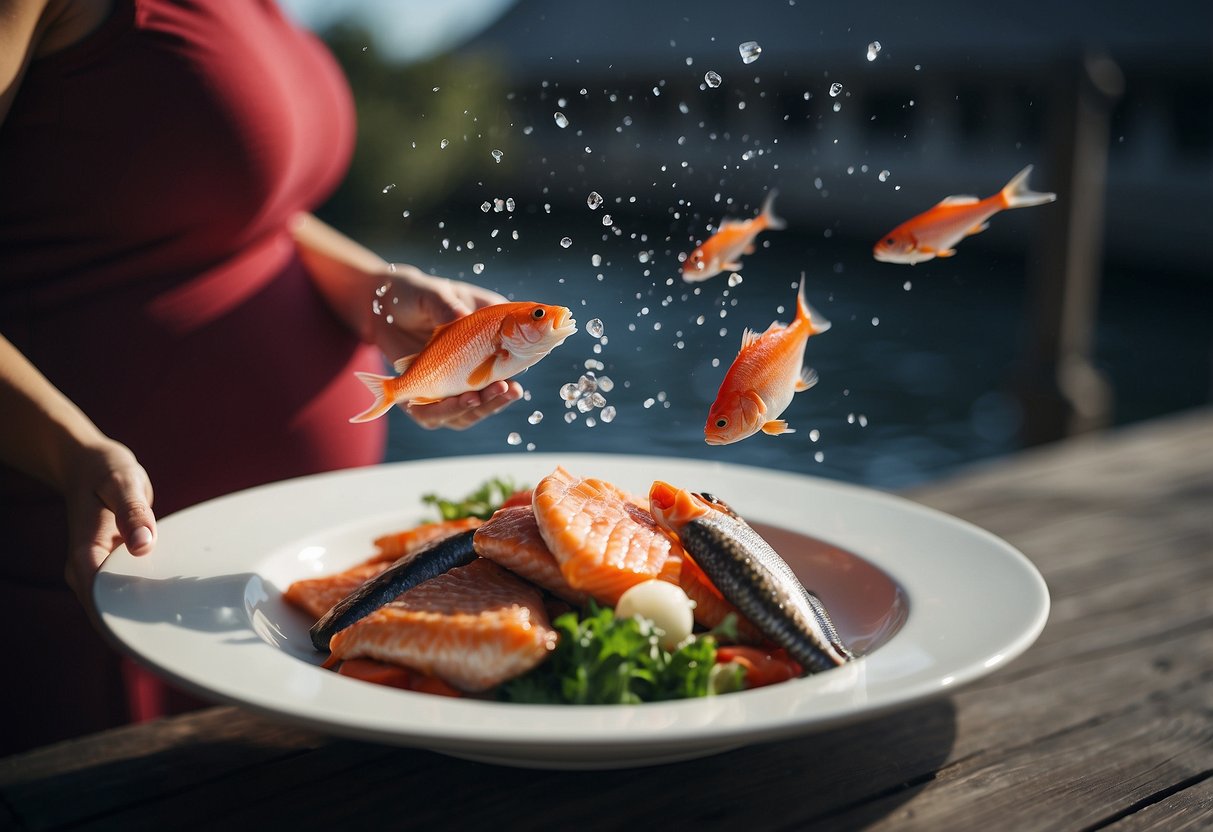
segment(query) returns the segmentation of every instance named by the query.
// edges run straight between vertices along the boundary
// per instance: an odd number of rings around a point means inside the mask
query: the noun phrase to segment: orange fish
[[[874,259],[885,262],[913,264],[939,257],[951,257],[956,253],[954,246],[964,238],[984,231],[988,226],[987,219],[1004,209],[1028,207],[1053,202],[1057,194],[1031,191],[1026,180],[1034,167],[1029,164],[1005,185],[1000,192],[981,200],[974,196],[949,196],[932,208],[895,228],[873,247]]]
[[[725,270],[735,271],[742,268],[741,256],[753,253],[755,249],[754,240],[764,230],[778,230],[786,227],[785,221],[773,214],[773,202],[778,192],[772,190],[767,196],[760,213],[753,220],[724,220],[713,235],[691,253],[683,264],[682,277],[685,282],[698,282],[706,280]]]
[[[776,321],[761,335],[747,328],[743,334],[741,347],[722,383],[709,413],[705,427],[705,441],[711,445],[722,445],[739,441],[759,431],[772,435],[794,432],[780,416],[790,403],[794,394],[808,389],[818,381],[816,372],[802,364],[808,337],[829,330],[831,324],[807,305],[804,295],[804,278],[802,274],[797,296],[797,313],[791,324],[784,325]]]
[[[415,405],[430,404],[467,391],[480,389],[495,381],[508,379],[538,362],[577,330],[569,308],[528,302],[513,302],[488,306],[435,329],[430,339],[419,353],[399,359],[393,364],[398,376],[392,377],[360,372],[356,374],[375,395],[374,404],[367,410],[351,418],[350,422],[366,422],[382,416],[396,403],[409,402]]]

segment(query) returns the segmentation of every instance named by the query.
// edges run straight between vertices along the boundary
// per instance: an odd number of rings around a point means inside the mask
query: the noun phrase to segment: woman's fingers
[[[405,410],[416,423],[426,429],[446,428],[456,430],[463,430],[496,413],[523,396],[522,387],[515,381],[497,381],[479,391],[466,393],[427,405],[406,405]]]

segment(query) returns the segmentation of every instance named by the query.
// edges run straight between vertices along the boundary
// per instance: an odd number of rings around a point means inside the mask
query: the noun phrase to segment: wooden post
[[[1099,296],[1110,115],[1113,105],[1122,93],[1124,80],[1119,67],[1107,56],[1086,54],[1062,62],[1051,81],[1052,94],[1047,131],[1053,153],[1048,182],[1036,181],[1036,189],[1057,191],[1057,204],[1041,210],[1034,270],[1029,274],[1028,345],[1015,385],[1023,413],[1021,440],[1031,446],[1107,425],[1111,417],[1111,389],[1091,360]]]

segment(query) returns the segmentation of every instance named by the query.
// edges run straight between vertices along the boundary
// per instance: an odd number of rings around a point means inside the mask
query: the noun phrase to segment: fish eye
[[[895,244],[895,239],[892,237],[888,237],[885,242],[887,246],[888,245],[891,246]]]
[[[545,315],[545,310],[541,308],[537,308],[532,312],[532,317],[537,320],[543,318]]]
[[[728,424],[727,418],[721,418],[717,419],[715,423],[716,427],[721,428],[725,428]]]

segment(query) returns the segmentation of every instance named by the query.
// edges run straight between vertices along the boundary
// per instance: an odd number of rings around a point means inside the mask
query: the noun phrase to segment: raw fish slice
[[[394,561],[404,555],[417,552],[431,543],[469,529],[477,528],[482,522],[478,517],[463,518],[463,519],[421,524],[413,528],[382,536],[373,541],[379,552],[370,561]]]
[[[314,619],[319,619],[335,605],[353,592],[366,581],[375,578],[391,565],[391,561],[379,561],[373,560],[358,565],[339,573],[316,578],[304,579],[293,582],[284,593],[285,601],[308,614]]]
[[[563,576],[571,587],[585,592],[601,603],[613,606],[626,589],[645,580],[660,579],[677,584],[682,560],[680,547],[671,540],[633,496],[602,480],[575,478],[559,466],[555,472],[542,480],[534,489],[533,506],[541,535],[559,564]]]
[[[436,677],[464,691],[481,692],[534,668],[556,644],[557,634],[551,628],[537,589],[488,560],[482,558],[422,583],[331,638],[330,647],[334,658],[372,658],[406,666]]]
[[[584,605],[588,598],[586,594],[570,587],[561,573],[560,566],[542,538],[532,507],[528,506],[501,508],[485,523],[477,529],[473,539],[475,552],[578,607]]]

